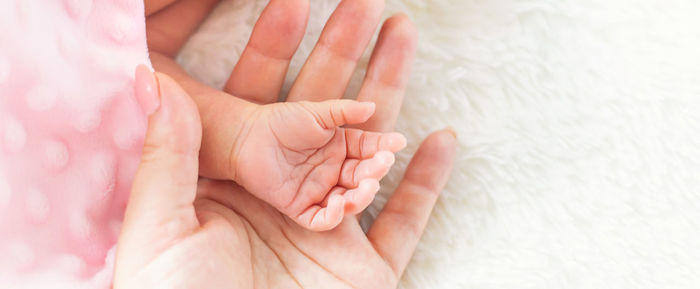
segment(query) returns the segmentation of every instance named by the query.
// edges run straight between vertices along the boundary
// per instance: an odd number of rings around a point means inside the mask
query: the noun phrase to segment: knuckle
[[[401,232],[405,236],[410,239],[415,239],[419,238],[422,234],[423,230],[423,226],[410,214],[404,211],[398,210],[394,210],[390,209],[387,211],[381,213],[386,215],[386,217],[394,219],[393,224],[395,224],[394,230]]]
[[[190,149],[182,147],[174,147],[167,145],[158,144],[147,140],[144,144],[142,152],[141,161],[143,163],[149,163],[172,159],[185,159],[189,160],[198,158],[198,149]]]

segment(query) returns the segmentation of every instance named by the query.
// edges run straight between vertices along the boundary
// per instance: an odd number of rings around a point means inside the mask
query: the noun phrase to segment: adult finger
[[[158,73],[154,75],[144,66],[140,66],[137,71],[136,84],[136,97],[146,113],[150,114],[149,123],[140,165],[135,176],[125,218],[125,231],[146,229],[151,230],[164,226],[171,236],[186,232],[198,225],[192,204],[195,198],[198,176],[198,157],[201,140],[201,125],[197,108],[192,100],[176,82],[166,75]],[[175,228],[162,225],[177,224]]]
[[[331,16],[323,30],[318,42],[302,69],[290,91],[288,98],[289,101],[308,100],[315,101],[342,97],[358,61],[372,37],[379,23],[384,6],[384,0],[343,0]]]
[[[415,56],[417,36],[415,27],[409,18],[404,14],[398,14],[388,19],[383,25],[373,52],[365,78],[358,96],[358,101],[367,102],[373,102],[377,104],[377,109],[374,115],[365,123],[354,125],[353,127],[369,131],[390,131],[394,128],[401,106],[407,83],[410,76],[412,64]]]
[[[162,53],[170,57],[174,57],[190,36],[198,27],[201,23],[220,0],[179,0],[172,3],[167,3],[173,1],[158,1],[163,5],[170,5],[147,17],[146,24],[147,41],[149,50]]]
[[[404,178],[395,192],[378,216],[368,233],[368,237],[379,254],[385,259],[396,274],[400,276],[411,258],[440,192],[446,183],[453,164],[457,141],[452,131],[440,131],[430,135],[422,144],[409,165]]]
[[[240,57],[225,86],[224,91],[241,98],[261,104],[275,102],[278,97],[286,75],[291,59],[303,38],[308,17],[309,5],[308,0],[272,0],[264,10],[256,23],[247,45]]]

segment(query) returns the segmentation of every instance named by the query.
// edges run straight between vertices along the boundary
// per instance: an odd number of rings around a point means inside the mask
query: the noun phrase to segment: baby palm
[[[394,161],[393,153],[403,148],[406,141],[402,135],[395,133],[384,134],[339,127],[343,125],[361,123],[370,118],[374,111],[374,104],[345,100],[335,100],[316,103],[308,102],[282,103],[259,106],[248,113],[232,150],[230,158],[232,179],[259,198],[269,203],[304,227],[314,230],[328,230],[339,224],[345,214],[356,214],[368,206],[379,188],[378,180],[386,174]]]

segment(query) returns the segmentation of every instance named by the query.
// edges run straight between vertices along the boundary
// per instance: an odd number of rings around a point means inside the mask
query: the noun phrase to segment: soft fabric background
[[[420,32],[418,56],[398,127],[411,141],[369,212],[374,216],[398,182],[412,152],[429,132],[449,125],[457,130],[461,142],[453,176],[440,200],[416,254],[401,283],[401,288],[700,288],[700,66],[700,2],[695,0],[464,0],[454,1],[422,0],[387,0],[387,15],[402,10],[415,20]],[[226,0],[179,55],[179,60],[194,76],[221,88],[248,37],[252,26],[267,0]],[[294,60],[285,89],[289,87],[338,0],[314,0],[311,5],[311,17],[306,38]],[[357,92],[368,58],[364,58],[348,91],[350,98]]]

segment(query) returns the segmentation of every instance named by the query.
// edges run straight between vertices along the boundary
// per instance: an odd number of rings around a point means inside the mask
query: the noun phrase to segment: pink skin
[[[418,150],[397,190],[366,235],[354,218],[345,218],[339,226],[330,231],[313,232],[291,222],[272,207],[231,182],[198,179],[199,153],[202,129],[195,103],[177,83],[163,74],[156,74],[160,95],[148,95],[149,101],[141,103],[145,109],[152,109],[141,163],[135,177],[118,246],[113,288],[374,288],[383,289],[396,288],[400,276],[408,263],[440,191],[447,181],[455,152],[456,140],[452,132],[443,131],[432,134]],[[329,208],[340,197],[333,193],[328,202]]]
[[[259,105],[241,101],[236,104],[246,108],[233,119],[224,119],[233,133],[213,144],[203,144],[215,150],[217,155],[228,156],[228,166],[218,166],[227,169],[214,173],[226,175],[257,197],[269,203],[302,226],[312,230],[328,230],[338,225],[345,214],[356,214],[368,206],[379,189],[379,181],[389,170],[394,161],[392,153],[403,149],[406,144],[405,138],[399,133],[379,133],[339,127],[345,125],[359,124],[368,120],[375,111],[375,104],[370,102],[363,103],[350,100],[329,100],[322,102],[293,102]],[[136,96],[148,114],[158,103],[155,79],[145,66],[139,66],[136,75]]]
[[[379,189],[379,181],[389,170],[394,161],[393,153],[405,148],[406,139],[399,133],[378,133],[338,127],[347,124],[356,124],[364,122],[374,113],[375,103],[363,103],[347,100],[330,100],[321,103],[303,102],[292,102],[263,105],[247,116],[244,128],[232,151],[233,180],[257,197],[269,203],[304,227],[313,230],[328,230],[338,225],[345,214],[355,214],[368,206]]]
[[[169,74],[155,73],[161,94],[150,118],[143,158],[134,182],[117,249],[113,288],[369,288],[384,289],[395,288],[414,251],[440,192],[447,181],[455,153],[456,139],[451,131],[439,131],[427,137],[408,166],[404,178],[366,234],[355,217],[346,217],[332,230],[315,232],[298,225],[276,209],[230,181],[211,181],[197,175],[228,179],[228,157],[233,140],[231,125],[238,115],[249,113],[248,101],[260,104],[276,102],[289,62],[303,36],[308,10],[308,0],[271,0],[256,24],[250,40],[223,92],[191,79],[172,58],[218,0],[146,0],[148,40],[152,63],[157,71]],[[383,0],[343,0],[325,27],[321,42],[304,67],[304,77],[297,78],[288,99],[295,101],[333,99],[342,96],[354,66],[381,20]],[[367,131],[387,132],[393,129],[401,104],[416,46],[416,30],[406,16],[397,14],[384,22],[371,58],[365,79],[357,100],[377,103],[375,113],[364,123],[346,126]],[[321,204],[329,207],[342,190],[334,189]],[[376,153],[374,162],[390,161],[389,153]],[[372,198],[346,191],[344,197],[352,199]],[[340,171],[352,170],[358,160],[350,160]],[[333,81],[326,81],[313,75],[332,76]],[[360,212],[360,208],[345,207],[346,211]]]

